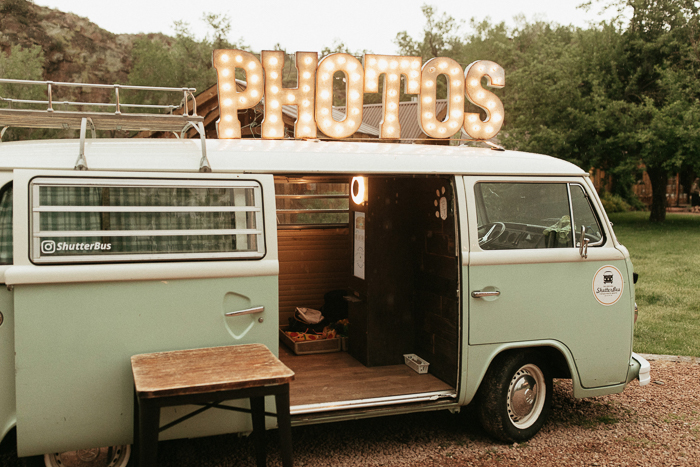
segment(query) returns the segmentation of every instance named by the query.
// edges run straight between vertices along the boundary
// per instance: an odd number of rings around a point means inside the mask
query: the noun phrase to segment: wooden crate
[[[288,326],[281,326],[279,331],[280,337],[280,341],[284,344],[297,355],[303,355],[323,353],[340,352],[342,344],[341,338],[325,339],[321,339],[313,341],[305,341],[295,342],[288,336],[284,332]]]

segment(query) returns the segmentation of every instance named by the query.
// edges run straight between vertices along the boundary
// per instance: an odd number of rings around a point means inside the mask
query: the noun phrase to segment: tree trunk
[[[647,172],[649,176],[652,188],[652,200],[650,218],[650,222],[664,222],[666,217],[666,194],[668,179],[668,175],[666,171],[660,168],[655,168],[647,167]]]

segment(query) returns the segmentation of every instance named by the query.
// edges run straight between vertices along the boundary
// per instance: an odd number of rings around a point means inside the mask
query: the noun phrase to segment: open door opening
[[[461,335],[459,251],[452,180],[447,177],[416,175],[412,176],[327,177],[293,176],[276,178],[278,237],[280,265],[280,323],[283,329],[294,317],[295,307],[327,310],[335,320],[338,297],[343,301],[343,318],[347,317],[347,347],[342,350],[330,343],[325,350],[336,350],[322,354],[325,345],[313,342],[305,353],[303,337],[300,345],[280,345],[280,359],[297,373],[291,388],[292,414],[305,414],[412,403],[442,403],[456,399]],[[420,374],[405,364],[406,354],[412,354],[429,363],[427,374]]]

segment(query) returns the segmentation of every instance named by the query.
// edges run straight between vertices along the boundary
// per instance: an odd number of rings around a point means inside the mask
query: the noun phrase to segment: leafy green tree
[[[44,53],[39,45],[23,48],[19,45],[13,45],[7,54],[0,52],[0,78],[30,80],[43,80]],[[0,84],[0,97],[7,99],[32,100],[47,101],[46,88],[42,86],[18,84]],[[57,134],[52,130],[17,128],[9,128],[3,136],[3,141],[10,141],[45,138]],[[3,100],[0,104],[3,107],[39,109],[46,110],[46,105],[15,103]]]
[[[190,30],[189,24],[181,21],[175,22],[175,38],[143,38],[135,42],[132,54],[134,66],[128,77],[128,84],[144,86],[182,87],[193,87],[201,92],[216,83],[216,74],[211,59],[213,50],[217,48],[234,48],[244,50],[250,50],[241,40],[236,43],[229,42],[227,38],[231,28],[229,18],[225,15],[205,13],[202,19],[208,24],[210,31],[204,39],[198,40]],[[131,102],[157,104],[173,103],[173,98],[177,99],[179,96],[169,96],[161,92],[133,92],[128,94]]]
[[[700,48],[699,5],[692,0],[602,0],[607,8],[618,9],[618,20],[585,29],[539,22],[527,23],[520,19],[516,27],[510,30],[503,24],[471,21],[469,34],[461,36],[456,32],[457,23],[444,14],[438,18],[435,8],[423,6],[426,24],[422,41],[415,40],[400,32],[396,39],[402,53],[419,54],[426,59],[437,54],[452,57],[464,66],[478,59],[494,60],[506,69],[506,88],[496,92],[504,102],[506,116],[499,140],[509,148],[548,154],[571,161],[586,169],[593,167],[604,169],[614,179],[613,192],[630,200],[632,186],[644,167],[651,179],[653,188],[652,221],[661,221],[665,218],[666,186],[668,176],[679,171],[697,171],[700,161],[700,106]]]
[[[459,23],[451,16],[443,13],[439,16],[436,7],[430,5],[424,4],[421,9],[426,21],[423,31],[423,38],[419,41],[412,39],[406,31],[402,31],[397,34],[395,41],[402,55],[421,56],[424,61],[436,57],[454,57],[455,53],[462,46],[462,41],[458,34],[459,32]]]
[[[635,127],[627,130],[630,144],[643,162],[652,184],[652,203],[650,221],[659,222],[665,220],[666,190],[668,176],[677,172],[685,165],[697,166],[700,161],[700,53],[698,46],[700,27],[700,5],[691,0],[627,0],[614,2],[618,8],[627,7],[633,11],[628,28],[623,32],[624,50],[622,76],[627,85],[622,99],[635,109],[632,113],[636,118]]]

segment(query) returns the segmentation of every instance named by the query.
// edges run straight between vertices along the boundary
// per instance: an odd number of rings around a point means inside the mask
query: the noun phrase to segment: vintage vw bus
[[[0,272],[4,286],[0,292],[0,437],[16,427],[18,456],[45,455],[47,465],[99,465],[71,463],[63,452],[106,446],[90,452],[110,465],[126,465],[132,440],[133,386],[129,357],[146,352],[263,342],[297,373],[291,388],[293,425],[421,411],[452,410],[475,403],[487,432],[509,442],[527,440],[539,431],[550,412],[553,378],[571,378],[575,398],[619,393],[635,378],[647,384],[649,364],[631,351],[635,310],[633,270],[627,250],[620,245],[587,173],[567,162],[542,155],[460,146],[284,140],[85,139],[86,119],[65,114],[63,121],[82,126],[82,139],[0,143]],[[279,345],[280,331],[298,307],[321,308],[326,293],[340,289],[348,304],[348,351],[298,355]],[[251,431],[248,417],[231,412],[211,410],[161,433],[161,440]],[[403,363],[405,354],[414,354],[430,364],[426,374],[417,373]],[[187,407],[163,411],[162,424],[179,417]],[[0,118],[16,118],[7,110]]]

